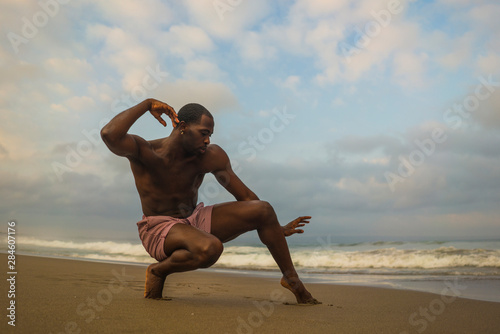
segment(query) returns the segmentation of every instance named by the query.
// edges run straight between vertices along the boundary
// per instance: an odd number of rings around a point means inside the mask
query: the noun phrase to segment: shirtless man
[[[214,129],[214,120],[209,111],[199,104],[189,104],[180,109],[178,114],[167,104],[154,99],[148,99],[116,116],[101,130],[101,137],[109,149],[116,155],[128,158],[142,204],[143,220],[137,223],[142,242],[149,254],[159,262],[147,267],[144,297],[148,298],[161,299],[165,279],[169,274],[210,267],[217,261],[223,250],[223,243],[251,230],[257,230],[260,239],[268,248],[283,274],[281,285],[293,293],[300,304],[318,304],[299,279],[292,262],[285,236],[304,232],[298,228],[308,223],[309,216],[299,217],[285,226],[281,226],[271,205],[259,199],[233,172],[228,156],[222,148],[209,142]],[[148,111],[165,127],[164,114],[171,119],[173,127],[171,134],[165,138],[148,141],[136,135],[128,134],[130,127]],[[214,174],[219,183],[235,197],[236,201],[205,207],[202,202],[197,205],[199,188],[206,173]]]

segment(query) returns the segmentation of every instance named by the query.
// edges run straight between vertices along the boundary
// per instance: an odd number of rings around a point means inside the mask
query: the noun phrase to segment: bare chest
[[[196,192],[200,186],[206,173],[202,164],[195,162],[181,162],[164,159],[157,159],[155,162],[147,166],[139,166],[134,173],[137,185],[140,190],[159,192],[161,193],[168,192],[171,194],[177,194],[182,193],[187,194]]]

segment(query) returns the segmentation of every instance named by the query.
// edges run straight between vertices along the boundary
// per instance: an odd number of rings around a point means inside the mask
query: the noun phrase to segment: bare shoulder
[[[137,135],[131,135],[136,143],[137,145],[137,150],[136,154],[127,157],[130,161],[135,162],[143,162],[148,159],[151,155],[154,146],[153,141],[148,141],[141,137]]]
[[[204,159],[205,165],[210,172],[217,171],[215,170],[225,169],[229,162],[229,158],[226,152],[218,145],[214,144],[210,144],[207,149],[206,154],[205,152]]]
[[[216,144],[209,144],[208,147],[207,152],[211,152],[213,154],[218,156],[220,155],[227,156],[226,152],[218,145]]]

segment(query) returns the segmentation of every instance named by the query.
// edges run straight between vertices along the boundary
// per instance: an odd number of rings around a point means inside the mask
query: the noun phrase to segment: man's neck
[[[180,161],[184,160],[187,161],[192,160],[198,157],[194,154],[190,153],[185,150],[182,144],[182,140],[179,134],[174,129],[170,135],[170,136],[163,138],[160,143],[161,151],[164,156],[168,158],[173,160]]]

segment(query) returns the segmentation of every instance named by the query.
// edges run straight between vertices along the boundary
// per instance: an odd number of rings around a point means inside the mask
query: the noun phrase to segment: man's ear
[[[188,126],[187,125],[185,121],[181,121],[177,124],[176,128],[181,131],[184,132],[185,132]]]

